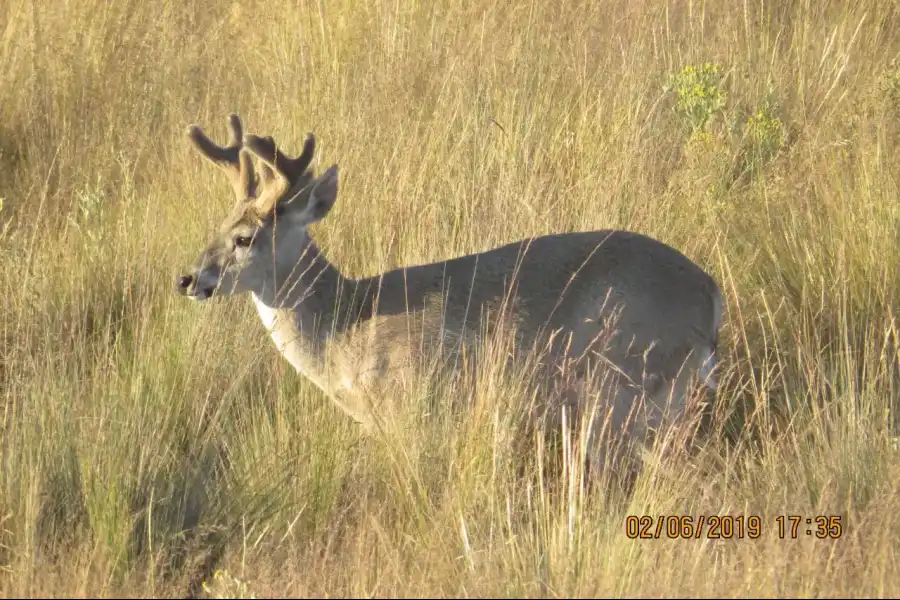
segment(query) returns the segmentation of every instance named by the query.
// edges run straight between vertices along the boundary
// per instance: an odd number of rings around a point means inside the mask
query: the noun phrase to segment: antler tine
[[[229,125],[232,136],[232,147],[242,147],[243,131],[242,123],[238,115],[232,112],[228,117],[229,121]]]
[[[238,199],[245,199],[251,196],[253,183],[253,170],[251,156],[243,149],[243,129],[241,121],[237,114],[231,113],[228,119],[232,140],[229,146],[223,147],[213,142],[198,125],[190,125],[187,130],[187,135],[200,154],[223,169],[228,175],[231,181]]]
[[[302,153],[297,158],[291,158],[285,155],[277,146],[270,135],[265,138],[250,134],[243,137],[244,146],[259,157],[265,165],[271,168],[285,179],[289,186],[293,186],[305,173],[313,159],[315,148],[315,136],[311,133],[307,133]]]
[[[260,185],[264,188],[270,185],[276,178],[276,176],[273,170],[267,163],[260,161],[258,167],[260,178]],[[271,135],[264,138],[266,143],[274,147],[274,140]]]
[[[304,141],[303,149],[300,156],[294,159],[294,166],[298,171],[301,174],[307,170],[313,159],[315,150],[315,138],[312,132],[308,132]]]

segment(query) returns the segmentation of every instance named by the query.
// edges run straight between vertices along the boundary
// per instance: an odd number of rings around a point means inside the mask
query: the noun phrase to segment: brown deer
[[[549,367],[570,362],[583,377],[597,364],[611,367],[617,378],[606,405],[613,410],[615,427],[622,427],[633,406],[646,399],[645,423],[658,428],[667,414],[676,418],[684,412],[694,375],[713,391],[718,331],[722,320],[722,298],[717,284],[705,271],[672,247],[638,233],[616,230],[564,233],[521,240],[486,251],[427,264],[399,268],[359,280],[345,276],[314,243],[307,228],[327,216],[338,196],[338,170],[335,164],[316,177],[309,168],[315,149],[315,138],[309,133],[298,158],[287,157],[270,137],[243,136],[240,118],[230,115],[232,142],[225,148],[214,143],[194,124],[187,133],[197,150],[229,175],[238,203],[193,267],[177,278],[176,289],[193,301],[248,292],[279,353],[359,423],[371,428],[397,396],[399,381],[420,375],[425,353],[443,350],[454,356],[503,326],[511,324],[517,349],[549,348]]]

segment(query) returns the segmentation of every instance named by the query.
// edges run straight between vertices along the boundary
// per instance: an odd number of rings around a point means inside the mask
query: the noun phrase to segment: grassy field
[[[5,596],[289,595],[338,596],[887,596],[900,594],[900,453],[894,444],[900,380],[900,325],[894,315],[900,284],[900,6],[895,0],[597,1],[400,0],[269,2],[257,0],[6,0],[0,7],[0,362],[0,396],[4,401],[0,455],[0,589]],[[715,276],[726,295],[721,384],[710,433],[690,458],[650,454],[631,494],[587,490],[575,437],[517,445],[515,404],[527,397],[518,377],[488,362],[470,389],[429,388],[408,398],[410,407],[424,405],[426,394],[476,399],[477,410],[429,415],[376,439],[365,436],[275,352],[248,298],[197,305],[173,294],[174,275],[195,257],[234,201],[226,179],[188,146],[184,127],[196,122],[221,141],[230,111],[238,112],[250,133],[271,134],[289,153],[297,153],[307,130],[318,136],[317,171],[336,161],[342,170],[338,205],[312,232],[329,257],[352,277],[484,249],[531,234],[618,226],[648,233],[680,249]],[[632,539],[628,515],[734,517],[731,539]],[[817,539],[815,516],[826,517],[837,539]]]

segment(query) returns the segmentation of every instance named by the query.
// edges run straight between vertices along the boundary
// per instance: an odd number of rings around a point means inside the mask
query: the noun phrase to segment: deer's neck
[[[347,291],[353,288],[352,282],[341,274],[314,245],[310,244],[302,259],[283,273],[276,271],[276,279],[279,285],[278,289],[268,288],[253,292],[252,297],[260,317],[279,351],[297,371],[305,375],[328,394],[332,396],[334,390],[324,353],[331,339],[347,326],[347,316],[353,312],[350,306],[343,306],[347,297]]]

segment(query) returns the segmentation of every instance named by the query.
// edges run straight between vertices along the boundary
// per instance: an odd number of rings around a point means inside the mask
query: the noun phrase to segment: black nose
[[[178,277],[177,283],[180,290],[185,291],[190,287],[193,282],[193,277],[190,275],[182,275]]]

